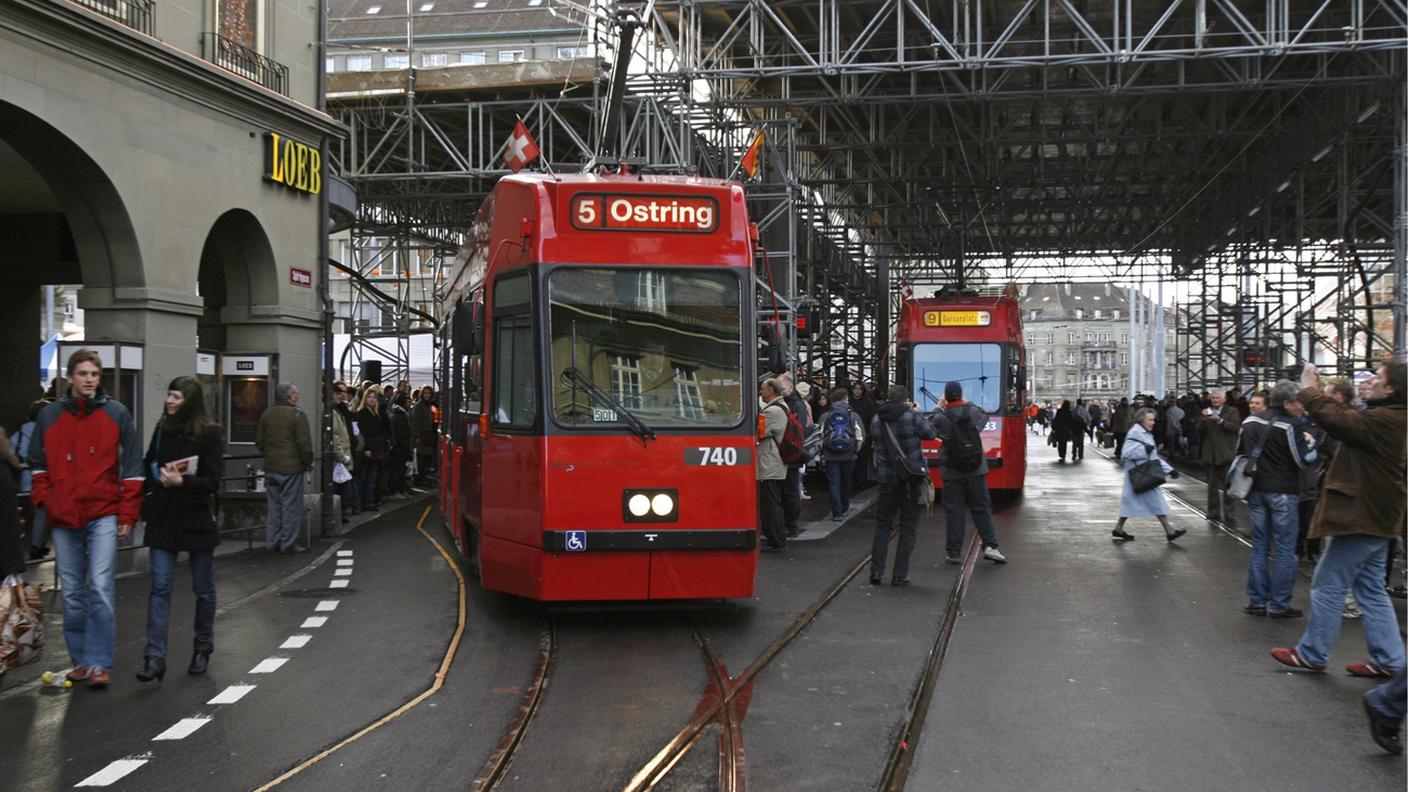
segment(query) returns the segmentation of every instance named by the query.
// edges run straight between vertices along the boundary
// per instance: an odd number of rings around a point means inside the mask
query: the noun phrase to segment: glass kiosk
[[[228,490],[262,491],[262,461],[255,446],[257,426],[264,411],[274,404],[274,355],[243,355],[225,354],[220,357],[219,376],[221,399],[220,411],[226,433],[227,459],[225,474]]]

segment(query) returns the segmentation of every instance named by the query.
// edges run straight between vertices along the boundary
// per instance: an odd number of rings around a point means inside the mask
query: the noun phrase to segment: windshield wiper
[[[583,387],[589,394],[617,412],[623,422],[645,441],[652,440],[656,437],[654,430],[645,423],[608,392],[602,389],[575,366],[567,366],[562,373],[561,377]]]

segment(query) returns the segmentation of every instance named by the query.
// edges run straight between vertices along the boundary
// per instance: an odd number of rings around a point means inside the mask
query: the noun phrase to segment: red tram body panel
[[[753,387],[752,245],[741,184],[684,177],[523,174],[501,178],[480,211],[472,242],[458,256],[444,306],[442,388],[450,403],[442,428],[441,507],[462,551],[473,558],[484,588],[542,600],[634,600],[751,597],[756,567],[755,445],[757,406]]]
[[[989,297],[959,294],[902,301],[896,338],[896,380],[910,388],[916,402],[926,414],[939,407],[947,381],[958,381],[963,386],[965,399],[979,405],[990,417],[980,432],[989,468],[988,484],[991,489],[1017,491],[1023,489],[1026,469],[1026,432],[1022,411],[1026,403],[1025,384],[1025,355],[1019,306],[1014,296]],[[937,463],[941,441],[925,441],[923,446],[935,487],[943,487]]]

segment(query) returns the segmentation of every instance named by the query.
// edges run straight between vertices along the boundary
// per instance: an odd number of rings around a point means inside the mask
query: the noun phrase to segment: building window
[[[1128,353],[1121,353],[1119,357],[1119,365],[1123,367],[1128,365]]]
[[[383,63],[385,69],[403,69],[409,66],[409,54],[388,54],[384,56]]]
[[[419,7],[419,12],[428,12],[433,10],[435,6],[435,2],[423,2]]]
[[[335,71],[335,58],[330,57],[325,59],[325,70],[328,74]]]
[[[448,53],[427,53],[423,55],[422,62],[422,67],[442,67],[448,65]]]
[[[264,13],[267,0],[216,0],[215,11],[219,35],[251,50],[263,53]],[[115,3],[104,3],[101,5],[119,5]]]
[[[1054,352],[1049,350],[1045,352],[1044,365],[1049,366],[1054,365]]]
[[[368,15],[375,15],[380,13],[382,6],[380,5],[373,5],[368,7],[365,13]]]
[[[1120,319],[1120,310],[1116,309],[1112,311],[1112,317],[1115,321]]]
[[[473,51],[471,52],[464,52],[460,53],[460,63],[465,64],[482,64],[486,63],[486,53],[482,51]]]
[[[556,57],[559,59],[570,59],[587,56],[586,47],[558,47],[556,50]]]
[[[488,4],[487,0],[476,0],[473,4],[473,9],[481,9],[486,8]]]
[[[525,51],[521,50],[500,50],[498,53],[498,62],[502,63],[521,62],[526,60]]]
[[[703,402],[697,378],[696,372],[678,366],[673,367],[676,395],[677,415],[682,418],[697,420],[702,420],[704,416]]]
[[[1100,377],[1100,388],[1106,390],[1110,389],[1112,384],[1110,375],[1106,374],[1102,374]]]
[[[1120,345],[1128,345],[1128,333],[1121,333],[1120,338]]]
[[[1094,310],[1093,315],[1095,319],[1103,319],[1103,310],[1098,308]]]
[[[637,301],[647,310],[662,315],[666,313],[667,307],[665,288],[665,273],[644,271],[638,274],[638,288]]]
[[[641,399],[641,372],[638,358],[618,355],[613,357],[612,372],[612,393],[623,406],[630,410],[638,410],[642,408]]]
[[[1084,318],[1084,313],[1083,309],[1077,308],[1075,311],[1075,318],[1079,320]]]
[[[353,72],[368,71],[372,68],[372,55],[353,55],[347,57],[347,71]]]

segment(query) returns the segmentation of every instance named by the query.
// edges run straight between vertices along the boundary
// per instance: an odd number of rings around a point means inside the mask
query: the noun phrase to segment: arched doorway
[[[256,217],[244,209],[234,209],[226,212],[217,219],[208,234],[202,250],[198,278],[198,291],[204,302],[204,313],[199,323],[199,349],[223,351],[231,348],[226,324],[247,318],[253,306],[279,304],[275,257],[267,235]]]
[[[0,379],[0,425],[11,425],[24,414],[28,405],[44,391],[39,380],[41,344],[48,340],[39,338],[45,286],[65,284],[94,288],[142,287],[146,282],[137,240],[126,206],[110,178],[90,155],[61,131],[16,104],[0,100],[0,222],[0,233],[6,241],[1,268],[6,288],[0,289],[0,367],[11,372],[33,372],[33,376],[16,376]],[[89,337],[102,336],[102,329],[89,327]]]

